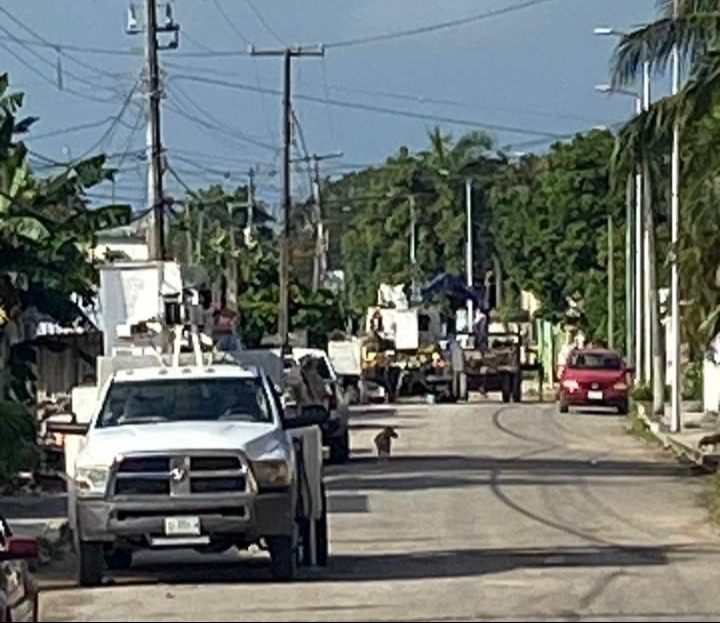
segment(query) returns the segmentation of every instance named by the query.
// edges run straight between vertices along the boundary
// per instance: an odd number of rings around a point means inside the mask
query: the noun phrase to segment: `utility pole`
[[[151,143],[150,164],[150,174],[151,186],[149,190],[153,217],[152,222],[152,234],[150,250],[150,258],[156,260],[165,260],[164,225],[163,157],[161,127],[161,94],[157,31],[157,9],[155,0],[146,0],[147,18],[147,53],[148,75],[149,115],[149,131]]]
[[[614,219],[612,214],[608,214],[607,224],[608,228],[608,347],[614,350],[615,320],[615,273],[614,250]]]
[[[680,130],[679,122],[676,118],[673,128],[672,166],[671,237],[671,347],[670,359],[672,364],[670,384],[672,389],[671,400],[671,428],[673,432],[680,432],[683,426],[681,404],[682,397],[681,386],[682,377],[681,370],[681,345],[680,284],[678,251],[680,239]],[[678,95],[680,88],[680,52],[677,42],[673,49],[672,57],[673,61],[672,76],[672,95]],[[679,16],[679,0],[674,0],[674,10],[673,16],[676,21]]]
[[[653,361],[652,292],[651,263],[656,260],[651,254],[651,245],[649,224],[653,222],[652,215],[645,212],[652,209],[651,184],[643,178],[650,172],[644,169],[641,179],[642,188],[640,209],[641,213],[640,225],[641,233],[640,259],[642,271],[642,312],[640,316],[642,324],[640,328],[643,335],[641,344],[644,348],[643,359],[643,378],[646,384],[650,385],[653,377]],[[643,66],[643,108],[645,112],[649,111],[651,104],[650,77],[650,63],[646,60]],[[647,197],[643,196],[648,193]]]
[[[410,220],[410,233],[409,255],[411,270],[411,302],[416,301],[418,297],[417,286],[417,225],[416,200],[414,195],[410,193],[408,200],[409,200]]]
[[[314,218],[316,230],[316,239],[313,269],[313,291],[317,292],[321,286],[327,272],[327,256],[328,244],[327,235],[324,227],[323,214],[320,162],[326,160],[344,157],[342,153],[331,153],[333,154],[319,155],[315,154],[309,158],[313,163],[313,188]]]
[[[163,185],[164,173],[164,152],[162,144],[161,112],[162,87],[160,78],[159,51],[165,49],[177,49],[179,45],[179,35],[180,27],[174,20],[172,4],[165,4],[165,19],[162,25],[158,25],[157,7],[156,0],[145,0],[145,52],[147,68],[148,116],[147,143],[148,149],[148,201],[152,216],[148,240],[150,260],[165,260],[165,231],[164,217],[165,201]],[[127,34],[136,35],[143,33],[135,4],[131,4],[128,11]],[[158,33],[173,33],[173,38],[169,44],[161,46],[158,40]]]
[[[634,297],[634,248],[634,175],[628,177],[626,196],[626,208],[625,223],[626,227],[625,250],[626,272],[625,278],[626,324],[626,338],[625,343],[627,359],[631,367],[636,368],[635,339],[635,309],[636,305]]]
[[[283,163],[283,231],[281,243],[280,278],[279,333],[282,345],[282,352],[287,354],[290,350],[289,336],[290,332],[289,294],[290,229],[292,205],[290,169],[292,136],[292,59],[299,57],[324,57],[324,47],[316,47],[310,48],[298,46],[276,50],[257,50],[252,46],[250,52],[252,56],[265,57],[282,57],[284,61],[283,131],[284,136]]]
[[[473,266],[474,260],[473,237],[473,182],[471,178],[467,178],[466,183],[466,226],[467,230],[466,247],[466,274],[468,291],[472,292],[474,285],[474,275]],[[468,328],[468,332],[472,334],[474,313],[473,304],[473,300],[470,295],[467,300]]]
[[[247,228],[248,234],[246,237],[246,243],[252,240],[254,228],[255,206],[255,195],[256,191],[255,186],[255,177],[256,173],[254,168],[250,168],[248,175],[249,179],[248,190],[248,201]]]

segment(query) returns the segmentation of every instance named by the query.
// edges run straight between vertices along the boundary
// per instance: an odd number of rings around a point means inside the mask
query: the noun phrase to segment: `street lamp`
[[[649,233],[645,226],[643,198],[643,174],[638,170],[635,177],[636,190],[635,231],[635,296],[634,331],[635,335],[634,366],[638,372],[638,377],[649,383],[652,376],[651,303],[651,299],[649,287],[650,281],[647,274],[650,266],[649,247]],[[636,99],[636,111],[638,115],[650,108],[651,90],[650,61],[644,61],[643,68],[642,91],[638,93],[613,87],[612,85],[597,85],[596,90],[604,93],[631,96]],[[609,37],[626,37],[627,33],[612,27],[605,26],[594,29],[595,35]]]

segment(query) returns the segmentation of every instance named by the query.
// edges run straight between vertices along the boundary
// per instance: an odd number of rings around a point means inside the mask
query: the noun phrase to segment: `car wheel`
[[[327,566],[329,557],[328,519],[327,508],[327,498],[325,486],[323,484],[321,489],[322,503],[322,514],[320,519],[316,520],[316,557],[317,565],[321,567]]]
[[[271,557],[271,564],[270,569],[272,577],[276,580],[282,582],[289,582],[293,580],[297,574],[298,562],[298,541],[297,530],[291,535],[268,537],[267,542]]]
[[[102,583],[105,563],[104,550],[104,545],[101,543],[80,541],[78,548],[78,581],[80,586],[85,587],[93,587],[98,586]]]
[[[618,407],[618,411],[620,415],[628,415],[630,410],[629,405],[629,401],[625,400],[626,401],[621,402],[619,406]]]
[[[120,549],[114,548],[105,552],[105,562],[109,570],[116,571],[123,571],[129,569],[132,564],[133,555],[131,550],[125,549]]]
[[[561,402],[559,408],[560,413],[566,414],[569,413],[569,407],[568,403],[564,402]]]

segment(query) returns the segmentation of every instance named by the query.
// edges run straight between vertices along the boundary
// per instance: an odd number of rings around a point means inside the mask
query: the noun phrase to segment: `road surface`
[[[70,588],[62,573],[46,579],[42,604],[44,621],[239,621],[280,621],[651,620],[719,620],[720,608],[720,541],[706,521],[706,511],[698,504],[706,480],[625,433],[623,419],[608,414],[560,414],[550,405],[509,406],[480,403],[454,406],[403,405],[396,412],[377,410],[353,417],[356,458],[352,465],[330,472],[333,558],[329,569],[307,574],[303,581],[288,586],[270,583],[263,560],[246,561],[233,554],[196,566],[186,566],[187,555],[139,560],[132,574],[114,579],[113,585],[93,591]],[[395,424],[400,435],[392,461],[378,464],[370,453],[371,439],[382,424]]]

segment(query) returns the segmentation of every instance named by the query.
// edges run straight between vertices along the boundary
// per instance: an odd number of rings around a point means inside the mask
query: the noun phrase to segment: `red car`
[[[602,349],[590,349],[572,351],[561,374],[559,399],[561,413],[567,413],[571,407],[607,407],[616,408],[620,414],[627,414],[629,410],[630,377],[632,370],[628,368],[620,355],[613,351]]]
[[[4,519],[0,515],[0,623],[21,623],[38,621],[38,591],[36,582],[30,574],[27,565],[27,561],[38,557],[38,542],[34,539],[14,537]]]

